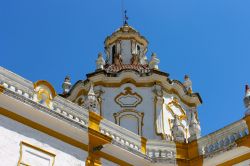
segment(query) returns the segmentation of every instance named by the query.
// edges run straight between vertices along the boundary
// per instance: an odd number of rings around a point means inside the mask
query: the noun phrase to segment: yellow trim
[[[103,118],[99,115],[93,112],[89,111],[89,122],[88,135],[89,139],[88,152],[88,156],[86,162],[86,166],[101,166],[101,159],[100,161],[101,156],[97,153],[93,151],[94,148],[100,146],[102,146],[106,144],[110,144],[112,140],[112,138],[100,133],[100,122]]]
[[[250,135],[247,135],[243,137],[237,140],[236,139],[236,143],[238,147],[243,146],[250,148]]]
[[[245,120],[248,127],[249,134],[250,132],[250,115],[247,116],[245,116],[244,119]]]
[[[93,129],[94,130],[99,131],[100,127],[99,129],[100,122],[103,118],[99,115],[91,111],[89,111],[89,128]]]
[[[248,154],[245,154],[241,156],[234,158],[233,159],[220,164],[217,166],[230,166],[236,164],[237,164],[246,160],[250,159],[250,153],[246,153]]]
[[[147,139],[145,137],[141,137],[141,152],[144,154],[146,154],[146,147]]]
[[[57,132],[51,129],[41,125],[28,119],[21,116],[5,109],[1,107],[0,108],[0,115],[2,115],[16,121],[32,128],[44,133],[64,142],[69,144],[82,150],[87,151],[89,146],[85,144],[71,138],[67,136]],[[102,157],[119,165],[126,166],[124,165],[130,166],[130,164],[117,158],[103,152],[99,152],[98,154]]]
[[[3,85],[0,85],[0,94],[2,94],[4,92],[5,88]]]
[[[183,143],[180,143],[176,142],[176,157],[177,165],[180,166],[202,166],[203,164],[203,156],[200,156],[199,153],[198,148],[198,144],[196,140],[192,142],[187,144]]]
[[[93,82],[93,83],[95,86],[112,87],[121,87],[121,85],[128,83],[130,83],[137,87],[152,87],[156,84],[161,85],[164,91],[169,94],[174,94],[179,97],[180,101],[184,104],[190,107],[195,107],[199,104],[193,103],[192,103],[185,101],[182,97],[178,92],[178,91],[173,88],[173,87],[170,89],[164,88],[161,82],[159,81],[142,82],[138,82],[135,80],[131,78],[125,78],[118,82],[109,82],[109,83],[102,81]],[[81,95],[85,95],[87,94],[87,90],[83,89],[80,89],[77,93],[76,97],[71,101],[76,102],[75,100]]]
[[[56,95],[57,97],[57,94],[54,88],[48,81],[44,80],[38,80],[38,81],[34,83],[34,89],[37,89],[35,88],[41,85],[44,85],[50,89],[52,96],[53,99]]]
[[[169,94],[174,94],[178,96],[182,102],[188,106],[193,107],[197,106],[198,105],[194,103],[190,103],[186,101],[182,98],[183,97],[179,95],[178,91],[173,88],[169,89],[169,90],[163,87],[161,82],[159,81],[142,82],[141,83],[134,80],[135,79],[129,78],[125,78],[119,82],[115,82],[109,83],[101,81],[95,82],[94,83],[95,86],[112,87],[119,87],[124,84],[129,83],[130,83],[137,87],[151,87],[155,85],[156,84],[157,84],[161,85],[164,91]]]
[[[25,166],[29,166],[28,164],[21,162],[22,160],[23,153],[22,148],[23,150],[23,145],[24,145],[26,146],[34,149],[41,152],[53,157],[52,166],[54,166],[55,160],[55,156],[57,155],[53,153],[41,148],[36,146],[23,141],[21,141],[20,144],[20,155],[18,163],[18,166],[25,165]]]

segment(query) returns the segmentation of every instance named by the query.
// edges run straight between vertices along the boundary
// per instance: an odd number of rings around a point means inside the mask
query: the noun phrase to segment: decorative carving
[[[94,91],[92,82],[90,85],[90,88],[87,96],[85,102],[85,107],[91,111],[95,112],[95,113],[99,114],[98,106],[97,105],[98,103],[97,98]]]
[[[42,80],[40,81],[36,81],[38,82],[34,83],[34,89],[35,93],[33,97],[33,100],[37,102],[50,108],[52,107],[52,105],[51,101],[56,95],[56,93],[54,89],[51,84],[46,81]]]
[[[175,113],[174,112],[172,108],[172,106],[174,106],[178,108],[180,110],[181,114],[179,115],[177,115],[180,120],[183,120],[187,118],[186,114],[184,110],[179,103],[177,98],[172,98],[174,99],[165,106],[167,106],[167,110],[169,110],[173,117],[177,114]]]
[[[127,87],[123,90],[125,90],[125,93],[121,92],[123,93],[118,94],[115,98],[115,102],[122,107],[135,107],[141,103],[143,99],[140,95],[135,92],[136,93],[133,93],[131,88],[129,87]]]
[[[173,126],[171,130],[172,130],[172,135],[175,141],[180,142],[184,142],[185,140],[185,129],[183,128],[183,124],[182,126],[178,116],[176,115],[175,114],[173,121],[172,119]]]

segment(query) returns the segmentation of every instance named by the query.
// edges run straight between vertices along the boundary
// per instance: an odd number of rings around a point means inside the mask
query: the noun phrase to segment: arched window
[[[142,131],[143,119],[144,114],[143,112],[139,112],[134,110],[125,110],[127,109],[120,111],[113,114],[115,119],[115,123],[135,133],[139,135],[142,135]]]
[[[116,52],[116,46],[114,44],[112,47],[112,65],[114,62],[114,60]]]
[[[141,46],[137,45],[137,54],[140,54],[140,47]]]

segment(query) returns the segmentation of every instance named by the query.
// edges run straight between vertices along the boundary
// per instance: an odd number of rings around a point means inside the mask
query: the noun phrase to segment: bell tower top
[[[145,55],[147,51],[147,48],[148,42],[146,38],[140,35],[140,33],[130,26],[128,25],[127,21],[125,21],[123,26],[121,27],[105,39],[104,43],[105,45],[105,51],[107,55],[107,64],[111,65],[112,64],[118,65],[125,64],[140,64],[145,65],[146,63]]]

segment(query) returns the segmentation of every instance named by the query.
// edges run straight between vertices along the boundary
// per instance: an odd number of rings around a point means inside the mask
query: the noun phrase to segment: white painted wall
[[[1,115],[0,116],[0,153],[1,165],[8,166],[17,166],[18,161],[20,156],[20,142],[23,141],[49,151],[56,154],[55,161],[55,166],[85,166],[85,161],[87,156],[87,152],[81,150],[75,147],[61,141],[48,135],[38,131],[20,123],[10,119]]]
[[[120,87],[104,87],[102,88],[104,92],[102,98],[103,96],[102,107],[102,113],[104,117],[105,118],[115,123],[115,119],[113,115],[115,113],[128,108],[122,107],[115,102],[115,97],[122,92],[124,92],[125,87],[129,87],[133,90],[131,91],[138,93],[143,99],[141,103],[135,108],[130,108],[128,109],[133,109],[140,112],[144,112],[143,124],[142,130],[143,136],[144,136],[149,139],[161,139],[159,135],[158,137],[155,132],[155,121],[154,98],[154,94],[152,90],[152,87],[137,87],[130,83],[125,83],[127,84],[124,84]],[[168,119],[173,119],[173,117],[170,113],[166,108],[166,104],[168,104],[176,96],[172,94],[168,94],[164,93],[164,103],[163,107],[164,115],[164,126],[166,133],[170,135],[171,133],[170,127],[169,124]],[[129,122],[125,122],[120,126],[123,126],[128,129],[133,129],[130,131],[132,131],[136,128],[134,127],[135,123]],[[179,102],[181,106],[182,106],[186,113],[189,111],[187,106],[185,106],[180,100]],[[180,109],[173,106],[173,110],[176,114],[180,114]],[[182,123],[186,128],[188,124],[186,120],[183,120]]]

